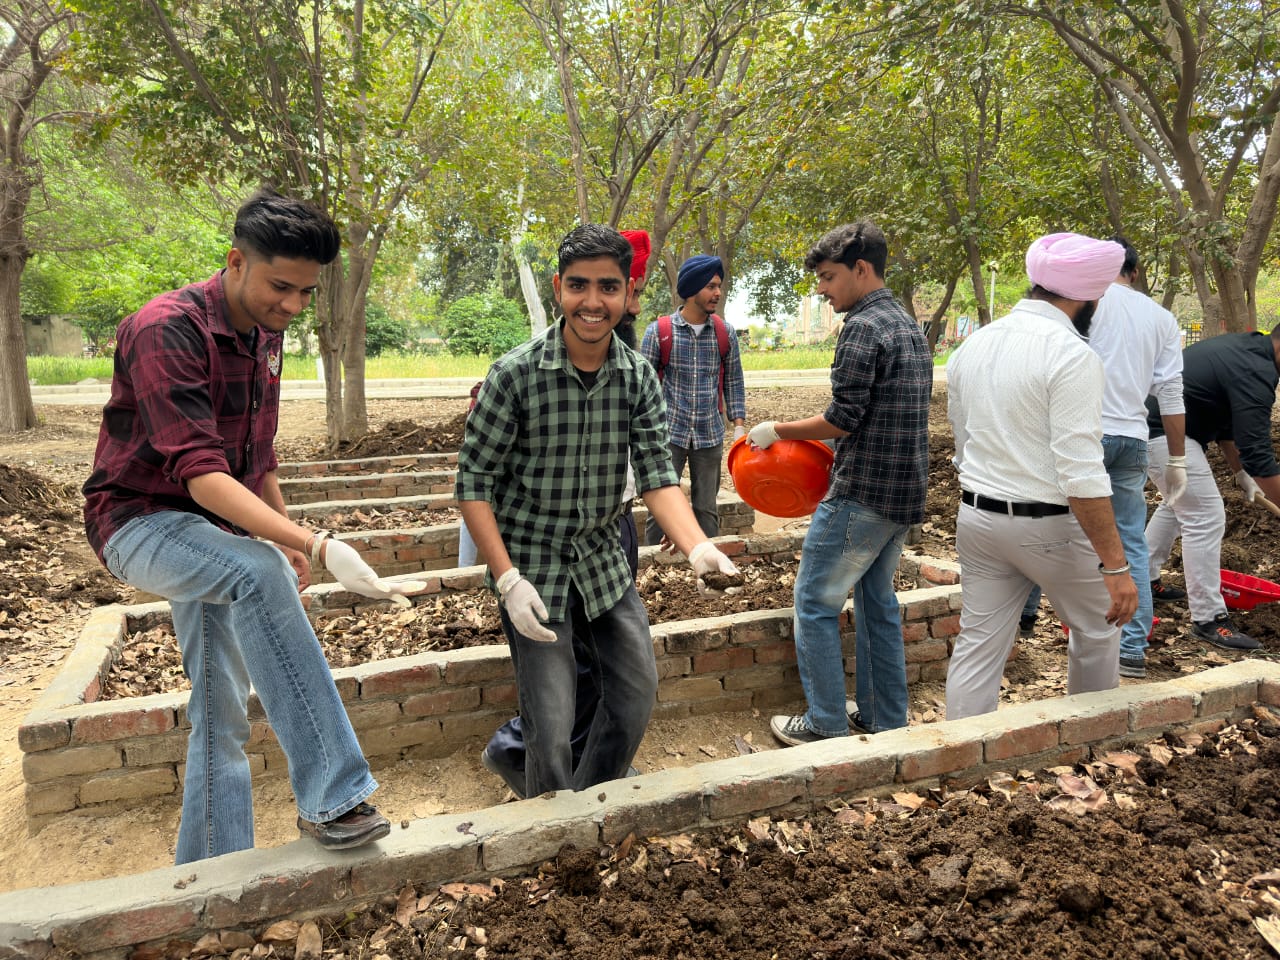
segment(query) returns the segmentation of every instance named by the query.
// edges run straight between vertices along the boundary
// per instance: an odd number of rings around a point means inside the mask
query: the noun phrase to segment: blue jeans
[[[249,736],[248,703],[252,683],[288,761],[290,779],[300,816],[315,823],[334,819],[366,799],[377,787],[360,749],[323,654],[297,594],[297,578],[283,554],[272,545],[222,531],[201,516],[171,510],[134,518],[117,531],[103,550],[106,566],[114,576],[138,588],[168,598],[185,671],[192,685],[188,711],[190,726],[176,864],[254,847],[251,775],[244,747]]]
[[[1019,618],[1021,619],[1037,616],[1042,593],[1041,587],[1037,584],[1034,584],[1030,590],[1022,611]]]
[[[845,601],[853,589],[856,641],[856,700],[864,723],[875,732],[907,725],[908,692],[899,605],[893,582],[909,525],[889,521],[872,509],[843,497],[823,499],[817,508],[805,538],[795,589],[794,629],[799,670],[808,705],[805,721],[809,729],[823,737],[848,735],[844,668],[838,620]]]
[[[577,682],[575,694],[575,720],[570,742],[574,769],[579,764],[599,699],[590,665],[590,657],[584,649],[574,648],[577,662]],[[517,780],[525,778],[526,754],[521,718],[518,714],[498,728],[489,740],[486,749],[493,761],[511,772]],[[638,569],[638,547],[637,530],[633,514],[629,511],[619,519],[620,540],[634,579]]]
[[[708,537],[718,537],[720,525],[717,503],[717,498],[720,486],[723,444],[701,449],[691,449],[672,444],[669,449],[673,466],[677,475],[681,476],[687,461],[690,478],[690,498],[692,509],[702,531]],[[655,519],[650,515],[646,528],[646,544],[659,545],[664,533]]]
[[[655,701],[658,677],[646,609],[632,585],[616,603],[596,620],[587,620],[577,588],[571,588],[568,615],[564,621],[546,624],[557,636],[556,642],[537,642],[517,633],[501,604],[499,608],[515,670],[525,754],[526,796],[535,796],[550,790],[581,789],[624,776],[643,738]],[[580,659],[588,663],[592,686],[598,698],[576,766],[571,741],[575,725]]]
[[[1133,580],[1138,590],[1138,606],[1134,617],[1122,627],[1119,656],[1123,659],[1144,660],[1153,618],[1153,605],[1149,573],[1149,561],[1145,530],[1147,519],[1147,507],[1144,492],[1147,475],[1147,441],[1118,435],[1105,435],[1102,439],[1105,467],[1111,480],[1112,492],[1111,500],[1116,525]]]

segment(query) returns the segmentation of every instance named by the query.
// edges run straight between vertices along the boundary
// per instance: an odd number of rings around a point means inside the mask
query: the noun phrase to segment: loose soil
[[[1044,774],[1035,790],[1002,782],[964,793],[861,803],[808,822],[754,823],[727,833],[629,844],[618,850],[566,852],[537,876],[481,889],[409,890],[398,901],[327,924],[325,946],[353,956],[419,956],[425,946],[462,948],[464,956],[730,956],[739,957],[1054,956],[1263,956],[1250,915],[1277,909],[1275,877],[1245,883],[1275,866],[1278,774],[1273,718],[1262,718],[1204,742],[1170,743],[1170,753]],[[132,601],[133,592],[107,578],[84,543],[73,499],[69,515],[44,515],[36,497],[3,488],[0,498],[17,496],[18,509],[0,507],[0,592],[0,691],[0,891],[126,874],[170,863],[178,813],[177,798],[137,806],[125,816],[79,818],[27,838],[16,726],[53,676],[95,604]],[[500,803],[509,793],[479,766],[477,748],[437,761],[402,761],[379,768],[376,802],[394,822]],[[0,443],[0,464],[24,468],[56,488],[85,479],[96,438],[97,408],[46,405],[41,427]],[[746,713],[653,723],[636,762],[645,773],[774,745],[764,716]],[[1005,702],[1060,695],[1065,679],[1064,642],[1046,603],[1034,637],[1022,642],[1005,675]],[[342,457],[408,453],[409,429],[459,430],[467,401],[369,401],[371,422],[392,442],[343,450]],[[943,397],[931,417],[933,474],[922,552],[953,558],[956,502]],[[1252,574],[1274,562],[1280,524],[1242,501],[1226,483],[1232,562]],[[1188,640],[1176,615],[1157,627],[1152,680],[1188,673],[1231,658]],[[322,401],[290,401],[281,413],[281,459],[319,459]],[[274,846],[296,838],[288,783],[267,779],[255,787],[258,846]],[[825,388],[750,390],[751,419],[796,419],[824,409]],[[1111,802],[1079,817],[1049,803],[1052,793],[1081,789],[1058,774],[1093,778]],[[939,684],[913,688],[912,723],[931,722],[945,715]],[[1241,624],[1277,654],[1277,623],[1242,619]],[[276,931],[275,954],[294,956],[298,943]],[[761,517],[757,528],[801,527]],[[1180,584],[1176,557],[1169,578]],[[1078,801],[1096,805],[1092,789]]]

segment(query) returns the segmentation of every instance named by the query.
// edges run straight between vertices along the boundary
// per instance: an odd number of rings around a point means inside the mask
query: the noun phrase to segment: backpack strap
[[[669,362],[672,346],[672,315],[663,315],[656,320],[657,325],[659,348],[659,360],[656,372],[661,383],[663,379],[665,368]]]
[[[725,321],[718,315],[712,314],[711,319],[718,344],[720,359],[718,396],[720,413],[725,413],[724,384],[726,366],[730,348],[728,330]]]

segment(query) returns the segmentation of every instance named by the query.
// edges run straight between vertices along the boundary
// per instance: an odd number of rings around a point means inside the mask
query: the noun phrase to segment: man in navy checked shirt
[[[907,725],[908,695],[899,608],[893,581],[909,525],[923,520],[928,468],[928,418],[933,372],[932,356],[918,325],[883,284],[888,245],[880,228],[865,221],[832,229],[811,250],[804,261],[835,311],[846,313],[832,365],[832,402],[823,414],[789,423],[762,422],[749,432],[748,441],[764,449],[780,438],[836,440],[829,491],[816,510],[805,538],[795,589],[795,637],[799,671],[809,706],[804,715],[772,717],[771,731],[788,746],[858,732],[877,732]],[[846,704],[839,617],[852,587],[856,635],[856,704]]]
[[[466,425],[455,484],[461,512],[489,569],[514,664],[526,751],[525,797],[565,788],[581,789],[623,776],[640,744],[656,697],[657,673],[646,611],[637,593],[618,534],[629,455],[640,496],[693,566],[702,593],[712,592],[702,579],[713,572],[737,574],[734,564],[703,535],[679,486],[668,455],[664,407],[655,371],[613,334],[627,304],[632,247],[615,229],[584,224],[561,241],[552,289],[564,315],[561,322],[500,358],[491,366]],[[574,765],[571,737],[574,726],[578,655],[587,658],[600,697],[579,761]]]
[[[720,257],[699,254],[683,262],[677,275],[677,293],[685,302],[669,319],[671,339],[667,361],[663,366],[659,333],[660,321],[648,325],[641,343],[641,353],[660,374],[670,436],[670,453],[678,476],[688,463],[692,509],[704,533],[710,538],[719,535],[717,496],[720,488],[726,417],[734,423],[734,441],[745,433],[745,385],[735,330],[714,312],[722,297],[724,271]],[[650,515],[646,529],[646,544],[660,544],[664,533],[657,519]],[[727,355],[721,356],[716,325],[723,327],[728,339]]]

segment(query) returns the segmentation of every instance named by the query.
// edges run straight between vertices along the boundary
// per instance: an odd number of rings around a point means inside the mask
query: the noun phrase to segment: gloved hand
[[[413,580],[393,582],[379,578],[373,569],[366,564],[355,549],[343,541],[327,539],[323,560],[327,569],[346,590],[375,599],[389,599],[400,606],[412,606],[406,595],[421,593],[426,587],[426,582]],[[320,549],[317,542],[312,548],[313,554]],[[317,540],[323,540],[322,535],[317,535]]]
[[[1243,469],[1234,474],[1234,479],[1235,483],[1242,491],[1246,501],[1253,502],[1264,497],[1262,490],[1247,471]]]
[[[1165,495],[1165,501],[1172,506],[1185,492],[1187,484],[1186,456],[1170,456],[1164,471],[1164,478],[1166,486]]]
[[[496,585],[512,624],[521,635],[538,642],[556,642],[556,634],[543,624],[548,615],[547,611],[536,588],[526,579],[521,576],[518,568],[512,567],[499,578]]]
[[[736,442],[746,435],[746,428],[742,425],[735,425],[733,429],[733,435],[732,433],[733,442]]]
[[[776,421],[764,421],[752,428],[747,435],[749,442],[760,449],[766,449],[779,439],[776,429]]]
[[[740,571],[725,554],[720,551],[711,541],[705,540],[694,547],[690,553],[688,559],[697,576],[697,588],[700,594],[707,597],[715,597],[723,595],[732,595],[741,591],[741,587],[734,586],[721,590],[707,586],[703,578],[706,574],[717,573],[733,576],[739,575]]]

